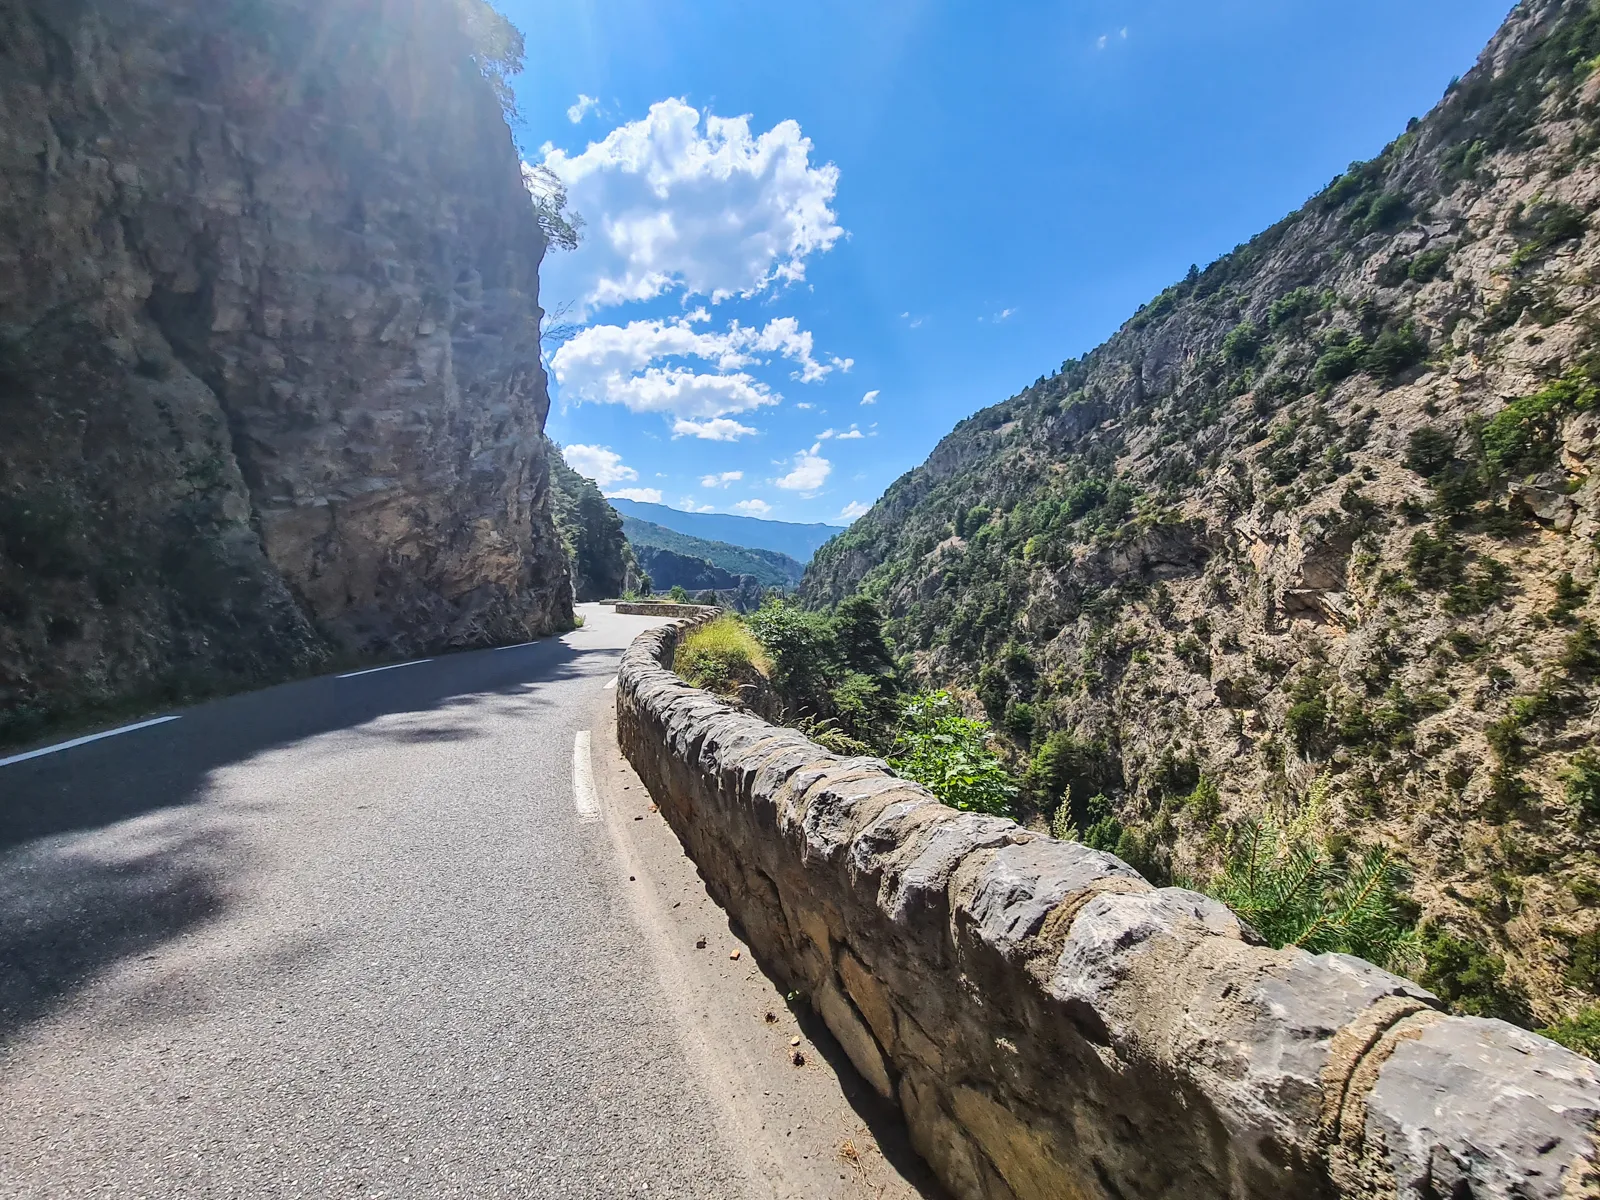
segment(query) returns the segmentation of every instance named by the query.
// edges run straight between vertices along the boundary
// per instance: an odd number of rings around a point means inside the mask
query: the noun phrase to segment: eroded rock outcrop
[[[620,743],[719,900],[741,925],[766,970],[807,997],[870,1085],[902,1106],[914,1143],[960,1200],[1124,1200],[1128,1198],[1438,1198],[1549,1200],[1600,1195],[1595,1162],[1600,1066],[1502,1021],[1444,1016],[1431,993],[1354,957],[1267,948],[1220,903],[1182,888],[1155,888],[1113,855],[1030,833],[1008,820],[954,811],[872,759],[846,759],[689,686],[667,669],[678,633],[669,626],[642,634],[625,655],[616,692]]]
[[[475,0],[232,0],[0,0],[0,697],[12,734],[42,714],[165,692],[179,694],[284,675],[340,653],[407,653],[536,636],[570,621],[568,566],[548,512],[543,422],[549,405],[538,355],[538,266],[546,244],[521,181],[519,161],[471,29]]]

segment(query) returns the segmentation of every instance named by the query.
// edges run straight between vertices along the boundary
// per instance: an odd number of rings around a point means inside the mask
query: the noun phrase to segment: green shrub
[[[1226,362],[1234,366],[1247,366],[1255,361],[1261,348],[1261,332],[1252,322],[1247,320],[1240,323],[1227,333],[1222,344],[1222,353]]]
[[[788,602],[774,598],[746,618],[750,629],[770,657],[772,666],[771,677],[786,708],[793,713],[825,717],[829,697],[836,674],[837,644],[832,624],[822,614],[803,610]]]
[[[1600,819],[1600,752],[1593,748],[1587,748],[1576,752],[1563,774],[1567,799],[1579,808],[1580,812],[1590,819]]]
[[[1382,332],[1368,348],[1361,364],[1362,368],[1376,377],[1386,380],[1392,379],[1423,360],[1427,353],[1427,346],[1408,323],[1404,328]]]
[[[1338,340],[1331,339],[1316,362],[1313,371],[1313,381],[1319,386],[1334,384],[1346,379],[1361,369],[1369,346],[1361,336],[1350,337],[1338,330]]]
[[[1445,611],[1455,615],[1468,615],[1482,612],[1505,595],[1505,586],[1511,575],[1509,568],[1492,557],[1484,556],[1478,561],[1465,579],[1451,587],[1445,601]]]
[[[1296,751],[1307,756],[1327,750],[1331,715],[1325,682],[1319,678],[1307,675],[1295,683],[1289,694],[1290,705],[1285,718],[1285,730]]]
[[[1300,287],[1271,302],[1268,312],[1268,325],[1271,330],[1287,329],[1297,331],[1302,327],[1306,318],[1316,313],[1321,307],[1320,300],[1312,288]]]
[[[731,615],[725,615],[688,631],[679,642],[674,657],[674,671],[692,685],[725,694],[735,693],[740,685],[750,683],[771,673],[772,664],[761,645],[742,621]]]
[[[1221,813],[1221,801],[1219,789],[1214,781],[1202,775],[1191,792],[1184,800],[1184,806],[1202,826],[1209,827],[1216,822]]]
[[[1600,930],[1594,930],[1579,936],[1573,944],[1572,956],[1564,975],[1564,981],[1570,986],[1594,993],[1600,993]]]
[[[1558,659],[1558,664],[1567,677],[1577,681],[1587,681],[1600,673],[1600,634],[1590,622],[1584,621],[1575,632],[1569,636]]]
[[[1382,191],[1359,200],[1351,207],[1352,228],[1359,234],[1391,228],[1400,223],[1411,211],[1409,204],[1403,195],[1389,191]]]
[[[1530,1015],[1526,999],[1519,990],[1504,981],[1505,961],[1476,944],[1435,926],[1423,930],[1421,942],[1423,967],[1418,980],[1448,1003],[1453,1011],[1464,1015],[1501,1018],[1523,1026],[1528,1024]]]
[[[1514,400],[1485,424],[1481,435],[1485,459],[1492,468],[1503,474],[1522,475],[1543,469],[1554,460],[1561,418],[1568,412],[1589,410],[1600,397],[1600,390],[1589,377],[1589,365],[1585,364],[1551,383],[1533,395]]]
[[[1119,787],[1122,781],[1119,763],[1103,742],[1081,740],[1070,731],[1056,730],[1049,733],[1038,746],[1024,777],[1024,786],[1043,803],[1052,806],[1063,798],[1075,796],[1081,798]]]
[[[1462,582],[1466,575],[1466,551],[1459,541],[1444,527],[1434,532],[1419,530],[1414,534],[1407,551],[1407,566],[1416,584],[1429,590],[1441,590]]]
[[[1592,1059],[1600,1059],[1600,1003],[1586,1008],[1573,1017],[1564,1019],[1551,1026],[1539,1030],[1538,1032],[1576,1052]]]
[[[991,735],[988,723],[962,716],[953,699],[944,691],[909,696],[904,702],[890,765],[903,777],[920,783],[953,808],[996,815],[1008,815],[1019,787],[989,745]]]
[[[1588,589],[1577,584],[1570,571],[1562,571],[1558,577],[1556,583],[1556,602],[1552,607],[1550,615],[1553,620],[1560,622],[1568,621],[1572,613],[1582,606],[1587,599]]]
[[[1412,432],[1409,437],[1405,465],[1429,481],[1444,472],[1454,460],[1455,436],[1433,427],[1424,426]]]
[[[669,598],[671,602],[683,604],[689,603],[690,599],[689,592],[681,585],[674,585],[669,592]]]
[[[1522,240],[1509,263],[1514,272],[1528,263],[1544,256],[1557,245],[1583,236],[1586,230],[1586,222],[1582,212],[1564,201],[1537,203],[1530,209],[1518,213],[1512,224],[1512,229]]]
[[[1419,283],[1426,283],[1437,277],[1442,271],[1449,257],[1449,251],[1442,249],[1435,249],[1418,254],[1409,264],[1407,274],[1410,279]]]
[[[1374,847],[1358,855],[1335,859],[1311,834],[1316,805],[1310,805],[1298,820],[1282,826],[1270,818],[1243,823],[1233,834],[1221,869],[1203,890],[1227,904],[1274,947],[1297,946],[1315,953],[1334,951],[1353,954],[1390,969],[1406,970],[1415,957],[1417,934],[1404,913],[1403,888],[1406,877],[1404,867],[1386,848]]]

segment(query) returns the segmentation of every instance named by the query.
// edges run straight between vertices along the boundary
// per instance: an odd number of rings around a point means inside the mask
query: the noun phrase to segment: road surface
[[[911,1197],[936,1193],[828,1042],[752,965],[615,748],[609,689],[624,645],[653,621],[585,606],[586,626],[561,638],[278,687],[189,709],[177,719],[0,766],[0,1194],[9,1197],[149,1196]],[[808,1061],[792,1066],[790,1040],[799,1037]]]

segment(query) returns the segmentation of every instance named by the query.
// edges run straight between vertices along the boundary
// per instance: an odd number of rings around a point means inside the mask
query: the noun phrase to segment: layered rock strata
[[[1193,891],[1152,886],[1115,856],[1030,833],[1009,820],[956,812],[872,759],[845,759],[688,686],[668,670],[679,628],[646,632],[626,652],[617,689],[619,739],[629,759],[768,971],[806,996],[868,1082],[902,1107],[916,1146],[961,1200],[1121,1200],[1128,1197],[1550,1198],[1600,1195],[1594,1124],[1600,1116],[1600,1066],[1501,1021],[1445,1016],[1431,993],[1356,958],[1267,948],[1222,905]]]
[[[470,31],[471,0],[232,0],[0,0],[0,615],[0,704],[11,733],[72,708],[235,686],[312,667],[332,654],[404,654],[537,636],[570,621],[571,583],[549,512],[542,428],[548,404],[538,353],[538,267],[545,245],[498,100]]]

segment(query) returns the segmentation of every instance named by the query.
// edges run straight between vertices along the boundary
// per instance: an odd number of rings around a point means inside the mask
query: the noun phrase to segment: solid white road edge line
[[[605,686],[605,690],[609,690],[613,689],[617,686],[618,680],[618,676],[613,676]]]
[[[497,650],[507,650],[527,647],[537,644],[537,640],[516,644],[494,648]]]
[[[6,766],[72,748],[103,739],[180,719],[180,715],[169,715],[86,736],[5,758],[0,760],[0,767]]]
[[[373,673],[417,665],[432,661],[431,659],[416,660],[409,662],[366,669],[339,675],[335,678],[346,679]]]
[[[585,730],[575,733],[573,772],[574,801],[579,823],[585,824],[598,822],[600,818],[600,809],[593,779],[591,756],[591,731]]]

